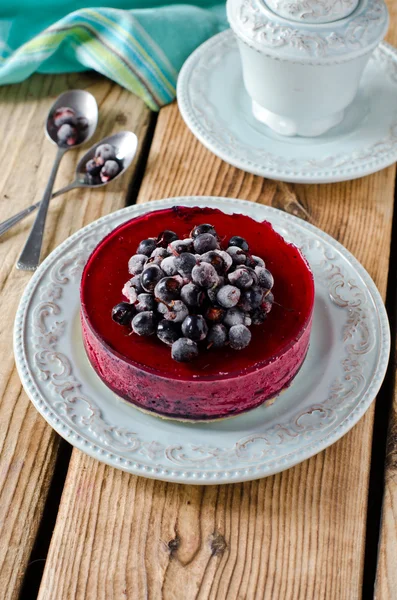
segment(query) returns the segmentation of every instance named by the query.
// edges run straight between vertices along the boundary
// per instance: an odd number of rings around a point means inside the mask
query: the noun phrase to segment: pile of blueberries
[[[165,230],[156,238],[149,238],[140,242],[135,254],[129,260],[128,267],[132,278],[125,284],[122,293],[129,301],[120,303],[112,309],[112,318],[118,324],[131,327],[133,332],[141,336],[156,334],[160,340],[171,347],[172,358],[179,362],[189,362],[198,356],[200,348],[220,348],[228,344],[233,349],[240,350],[248,346],[251,340],[250,326],[262,324],[271,310],[274,299],[272,292],[274,278],[261,258],[251,254],[246,240],[239,236],[230,237],[225,250],[221,248],[219,237],[211,224],[202,224],[194,227],[188,239],[180,239],[173,231]]]
[[[57,131],[57,135],[58,143],[62,145],[72,146],[81,141],[82,132],[88,128],[88,120],[84,117],[79,117],[73,108],[69,107],[59,107],[54,111],[53,118],[53,123]]]
[[[86,173],[87,183],[94,184],[105,183],[112,179],[120,172],[122,165],[116,157],[116,150],[114,146],[110,144],[101,144],[96,149],[95,156],[86,163]]]

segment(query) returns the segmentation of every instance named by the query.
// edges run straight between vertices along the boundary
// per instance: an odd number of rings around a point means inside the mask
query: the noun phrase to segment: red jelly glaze
[[[305,260],[295,246],[286,243],[268,222],[260,223],[240,214],[227,215],[217,209],[176,207],[140,216],[118,227],[99,244],[90,257],[83,273],[81,289],[81,315],[85,347],[92,365],[104,382],[117,394],[141,408],[167,417],[195,420],[206,420],[231,416],[250,409],[279,394],[291,381],[301,366],[308,348],[314,300],[314,286],[312,274]],[[170,349],[154,336],[142,338],[113,322],[110,315],[112,307],[123,299],[121,292],[124,283],[129,279],[128,260],[135,251],[140,240],[156,235],[165,229],[171,229],[181,237],[187,237],[193,226],[205,222],[213,224],[225,246],[231,235],[240,235],[247,239],[252,253],[264,259],[275,280],[273,291],[276,303],[263,325],[251,327],[252,341],[245,350],[235,351],[227,347],[220,350],[202,350],[198,359],[188,364],[176,363],[171,357]]]

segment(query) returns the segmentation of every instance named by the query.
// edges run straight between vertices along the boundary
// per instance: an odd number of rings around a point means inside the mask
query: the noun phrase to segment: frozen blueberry
[[[231,256],[234,265],[241,265],[245,264],[246,260],[246,255],[242,249],[236,246],[231,246],[229,247],[228,247],[226,252]]]
[[[230,347],[236,350],[240,350],[248,346],[251,340],[251,333],[249,329],[244,325],[240,324],[241,325],[236,325],[231,327],[229,331],[229,341]]]
[[[220,323],[223,319],[225,315],[225,309],[224,309],[220,307],[213,306],[209,306],[211,307],[208,307],[205,314],[205,318],[212,323]]]
[[[237,305],[239,301],[241,293],[237,287],[230,285],[226,285],[221,287],[217,293],[217,300],[219,304],[225,308],[231,308]]]
[[[157,307],[157,304],[154,298],[151,294],[147,293],[142,293],[137,296],[137,301],[138,301],[135,306],[137,312],[150,311],[155,311]]]
[[[246,264],[248,266],[254,268],[258,266],[261,267],[265,267],[265,263],[263,259],[259,257],[254,255],[251,255],[247,257]]]
[[[77,127],[80,131],[84,131],[88,128],[89,124],[88,119],[82,116],[77,118]]]
[[[158,265],[153,264],[144,270],[141,276],[141,284],[143,288],[146,292],[153,292],[157,284],[164,276],[163,272]]]
[[[181,254],[185,252],[189,252],[189,253],[193,252],[193,241],[191,238],[187,238],[183,240],[176,240],[171,242],[168,247],[169,252],[175,255]]]
[[[137,296],[144,291],[141,284],[141,275],[136,275],[126,282],[122,290],[122,294],[128,299],[130,303],[134,304],[137,300]]]
[[[153,311],[145,311],[137,314],[133,319],[131,324],[134,332],[140,336],[147,336],[151,335],[156,331],[157,323],[155,315]]]
[[[249,250],[249,246],[246,240],[242,237],[236,235],[236,236],[231,237],[229,241],[228,246],[235,246],[241,248],[246,254]]]
[[[192,273],[192,278],[193,282],[202,287],[209,288],[217,284],[219,280],[218,274],[212,265],[208,263],[203,262],[193,268]]]
[[[194,255],[188,252],[185,252],[174,258],[175,265],[177,269],[181,276],[186,277],[190,277],[192,270],[196,265],[196,259]]]
[[[221,254],[215,251],[210,251],[203,254],[200,258],[202,262],[206,262],[210,264],[214,267],[218,274],[223,274],[226,270],[226,266],[225,259],[221,255]]]
[[[160,280],[157,284],[154,290],[154,294],[156,299],[167,304],[179,298],[180,292],[182,285],[181,278],[173,276],[175,277],[166,277]]]
[[[207,294],[208,298],[212,304],[217,305],[218,303],[217,298],[217,294],[221,287],[223,287],[225,283],[225,278],[221,276],[220,275],[218,282],[218,283],[207,289]]]
[[[258,284],[263,288],[269,290],[271,290],[274,284],[274,279],[270,271],[266,268],[257,266],[256,268],[255,266],[255,271],[258,277]]]
[[[180,294],[181,299],[187,306],[194,307],[199,307],[203,303],[204,297],[204,293],[200,287],[193,283],[188,283],[182,287]]]
[[[215,237],[217,237],[217,234],[215,228],[210,224],[200,224],[202,225],[195,226],[191,232],[191,236],[193,239],[203,234],[210,234]]]
[[[110,160],[114,160],[116,157],[116,152],[114,147],[110,144],[102,144],[97,147],[95,154],[96,159],[97,157],[97,162],[102,165],[104,165],[106,161]]]
[[[203,254],[212,250],[218,249],[218,242],[216,238],[209,233],[203,233],[194,238],[194,248],[195,252],[199,254]]]
[[[72,146],[76,144],[78,139],[78,133],[77,128],[72,125],[65,123],[58,129],[57,133],[57,137],[60,144],[65,145]]]
[[[134,255],[129,259],[128,266],[129,273],[133,275],[140,274],[143,270],[144,266],[148,259],[146,255],[141,254],[138,254]]]
[[[241,296],[239,307],[243,310],[247,312],[251,311],[259,307],[262,303],[263,293],[263,289],[257,286],[254,286],[247,290],[244,290]]]
[[[274,301],[274,297],[272,292],[268,292],[270,293],[266,294],[263,300],[262,307],[263,311],[267,314],[271,311]]]
[[[136,252],[138,254],[143,254],[149,257],[156,247],[156,242],[155,238],[147,238],[149,239],[142,240],[138,246]]]
[[[172,344],[171,355],[173,359],[179,362],[189,362],[198,356],[199,353],[197,344],[193,340],[186,338],[180,338]]]
[[[109,181],[115,177],[119,172],[120,168],[119,169],[119,164],[114,160],[107,160],[103,166],[100,172],[100,177],[102,182],[105,183]]]
[[[195,341],[199,341],[204,340],[206,336],[208,331],[208,327],[205,320],[202,315],[190,315],[185,318],[182,324],[182,332],[184,336]]]
[[[53,120],[55,127],[59,128],[64,124],[69,124],[75,126],[77,122],[75,110],[70,107],[60,107],[55,110],[53,116]]]
[[[172,256],[168,256],[162,260],[160,267],[167,276],[171,276],[176,274],[179,272],[178,271],[175,264],[175,258],[177,257]]]
[[[124,302],[122,302],[113,307],[112,312],[112,318],[117,324],[125,326],[130,325],[133,318],[136,312],[134,305]]]
[[[161,247],[156,247],[151,254],[151,257],[155,257],[160,256],[162,259],[168,257],[169,255],[169,254],[165,248]]]
[[[258,308],[251,312],[251,316],[252,324],[255,325],[260,325],[266,320],[267,316],[266,312],[261,308]]]
[[[181,330],[180,325],[171,321],[163,320],[158,323],[157,329],[157,337],[164,343],[170,346],[177,340],[181,337]]]
[[[168,312],[164,313],[164,318],[167,320],[172,321],[176,323],[182,323],[186,318],[189,314],[189,311],[186,305],[180,300],[176,300],[171,303]]]
[[[246,289],[252,286],[254,282],[253,278],[250,272],[244,267],[240,267],[235,269],[235,271],[229,273],[228,276],[229,282],[233,285],[241,289]]]
[[[246,324],[245,321],[245,313],[235,307],[234,307],[227,310],[225,316],[223,320],[223,322],[227,327],[231,327],[235,325]]]
[[[157,238],[157,242],[156,242],[158,247],[167,248],[168,245],[172,242],[178,240],[178,236],[175,232],[168,230],[163,230],[165,231],[161,232]]]
[[[231,256],[226,251],[222,250],[216,250],[213,252],[215,252],[220,255],[223,259],[225,263],[225,271],[227,271],[231,268],[233,264],[233,260]]]
[[[149,267],[155,265],[160,267],[163,260],[163,257],[156,255],[158,256],[150,256],[144,266],[144,270]]]
[[[101,169],[101,165],[98,165],[98,164],[95,159],[90,159],[86,164],[86,172],[91,175],[95,176],[100,174]]]
[[[158,302],[157,306],[157,310],[161,315],[165,315],[168,311],[168,307],[165,303],[161,302]]]
[[[228,337],[228,333],[226,327],[221,324],[214,324],[209,330],[207,337],[207,347],[210,348],[210,347],[219,348],[224,346],[226,342]]]

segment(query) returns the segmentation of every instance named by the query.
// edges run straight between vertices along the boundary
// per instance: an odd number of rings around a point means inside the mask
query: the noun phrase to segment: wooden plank
[[[176,485],[142,479],[104,466],[77,451],[73,453],[39,595],[40,599],[109,600],[145,598],[170,600],[301,599],[355,600],[361,597],[369,467],[374,410],[373,406],[356,427],[335,445],[308,461],[279,475],[250,483],[208,487]],[[160,111],[146,173],[139,196],[139,202],[175,195],[204,194],[237,197],[275,206],[311,221],[344,243],[368,269],[384,297],[386,289],[393,208],[395,167],[360,180],[326,186],[292,185],[264,180],[230,167],[206,150],[185,127],[175,104]]]
[[[40,521],[58,450],[59,438],[36,411],[24,392],[17,374],[12,353],[12,323],[21,294],[30,277],[29,273],[16,270],[14,266],[32,222],[32,216],[7,233],[0,241],[0,303],[3,315],[0,326],[0,489],[0,585],[2,599],[9,600],[17,598]],[[7,218],[28,205],[39,200],[43,192],[56,150],[44,136],[43,123],[54,98],[67,89],[84,88],[92,92],[98,101],[100,113],[100,124],[95,139],[99,139],[115,130],[130,129],[136,131],[141,140],[145,138],[150,112],[141,102],[115,84],[94,75],[83,74],[70,76],[35,76],[23,84],[0,88],[0,135],[2,142],[0,149],[0,162],[2,169],[0,188],[0,220]],[[135,171],[135,166],[127,175],[101,191],[94,192],[77,190],[53,201],[49,212],[44,249],[45,255],[76,230],[95,219],[124,205],[128,184]],[[67,153],[62,163],[56,184],[57,188],[71,181],[79,157],[85,152],[81,149]]]

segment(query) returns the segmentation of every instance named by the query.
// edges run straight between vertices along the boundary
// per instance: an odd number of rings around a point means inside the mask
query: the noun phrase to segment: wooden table
[[[379,600],[397,598],[397,405],[393,360],[379,397],[356,427],[335,445],[302,464],[278,475],[250,483],[206,487],[169,484],[132,476],[99,463],[61,441],[29,402],[16,373],[12,351],[12,321],[22,292],[31,275],[15,270],[15,263],[32,222],[29,218],[0,240],[0,516],[0,595],[1,599],[82,600],[162,599],[169,600],[313,599],[346,600],[375,597]],[[43,137],[43,122],[54,97],[68,88],[86,88],[96,96],[100,111],[100,125],[96,140],[118,128],[135,130],[140,140],[139,157],[130,173],[102,191],[74,191],[54,201],[50,208],[44,252],[49,252],[80,227],[129,203],[142,203],[169,196],[206,194],[234,197],[271,205],[310,221],[339,240],[359,259],[372,276],[387,302],[395,345],[397,230],[393,219],[396,173],[395,166],[361,180],[331,185],[294,185],[265,180],[230,167],[205,149],[185,127],[175,103],[155,115],[127,91],[93,73],[65,76],[35,76],[22,84],[0,88],[1,179],[0,184],[1,220],[40,198],[55,150]],[[68,153],[58,174],[57,187],[69,182],[82,150]],[[397,44],[397,5],[389,0],[393,23],[388,40]]]

